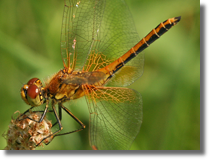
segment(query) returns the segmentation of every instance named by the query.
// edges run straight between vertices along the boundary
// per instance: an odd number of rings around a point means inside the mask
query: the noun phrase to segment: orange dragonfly
[[[24,101],[32,107],[24,113],[44,103],[46,104],[43,114],[38,122],[42,121],[48,111],[50,101],[52,104],[52,109],[56,118],[59,129],[52,134],[44,139],[77,132],[85,129],[85,125],[68,109],[62,103],[73,100],[85,96],[88,105],[90,116],[90,129],[89,133],[91,148],[97,150],[104,150],[129,149],[132,143],[139,132],[142,121],[142,100],[141,96],[137,91],[123,87],[128,86],[136,80],[143,74],[144,56],[142,52],[148,46],[180,21],[180,17],[171,18],[161,23],[146,36],[141,41],[136,31],[132,18],[127,6],[123,0],[65,0],[61,34],[61,54],[64,68],[57,73],[43,86],[41,82],[38,78],[34,78],[28,81],[21,89],[21,95]],[[62,109],[66,112],[76,121],[80,124],[81,128],[67,133],[59,133],[63,128],[61,122]],[[56,104],[58,107],[58,113],[56,110]]]

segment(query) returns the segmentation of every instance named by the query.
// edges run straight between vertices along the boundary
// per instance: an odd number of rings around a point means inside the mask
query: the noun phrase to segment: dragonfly
[[[22,86],[21,91],[22,98],[30,107],[25,113],[45,103],[45,108],[43,111],[42,116],[38,122],[42,122],[48,111],[50,102],[58,125],[59,129],[44,139],[77,132],[85,129],[86,125],[81,122],[68,108],[64,106],[64,102],[73,101],[82,97],[85,97],[89,111],[89,132],[90,146],[95,150],[124,150],[129,148],[139,132],[142,121],[142,99],[141,94],[134,90],[126,87],[138,79],[143,73],[144,59],[144,55],[142,51],[180,21],[181,17],[176,17],[168,19],[161,23],[148,34],[144,38],[140,39],[135,27],[131,14],[126,4],[123,0],[64,0],[64,9],[62,21],[60,46],[63,65],[63,69],[59,71],[53,76],[43,85],[40,79],[34,77]],[[59,133],[63,128],[61,121],[62,119],[62,112],[66,112],[70,116],[81,126],[79,129],[64,133]]]

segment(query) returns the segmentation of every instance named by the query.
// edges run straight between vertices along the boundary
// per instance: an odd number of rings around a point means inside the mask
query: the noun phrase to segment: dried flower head
[[[36,120],[39,120],[42,115],[42,113],[38,112],[28,112],[19,119],[21,120],[14,119],[13,116],[9,126],[9,131],[8,129],[7,134],[4,134],[4,136],[7,141],[7,145],[4,150],[34,150],[37,146],[39,143],[39,146],[44,144],[40,143],[43,139],[44,138],[51,134],[52,134],[51,129],[52,125],[51,121],[50,121],[45,118],[44,118],[42,122],[39,123],[29,119],[26,117],[29,117]],[[44,143],[48,143],[51,139],[50,137],[43,141]],[[19,111],[16,111],[14,114],[18,113],[19,114],[18,118],[21,115]]]

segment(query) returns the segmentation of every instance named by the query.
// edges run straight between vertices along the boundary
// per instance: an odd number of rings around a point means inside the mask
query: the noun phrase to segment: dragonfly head
[[[43,88],[42,83],[38,78],[31,78],[33,79],[29,80],[27,84],[23,85],[23,87],[21,89],[21,96],[24,101],[28,104],[32,106],[41,106],[39,105],[43,104],[42,88]]]

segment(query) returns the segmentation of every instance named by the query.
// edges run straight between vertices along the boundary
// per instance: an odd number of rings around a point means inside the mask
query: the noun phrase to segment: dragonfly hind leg
[[[59,108],[61,108],[69,115],[78,123],[80,124],[81,128],[73,131],[68,132],[55,135],[56,136],[58,136],[70,134],[76,132],[78,132],[84,129],[85,129],[86,126],[75,116],[74,116],[72,112],[60,103],[59,106]]]
[[[60,129],[51,135],[50,135],[42,140],[42,141],[47,138],[51,136],[53,136],[53,138],[57,136],[65,135],[70,134],[72,133],[81,131],[81,130],[85,129],[85,125],[75,116],[74,117],[73,113],[70,112],[72,111],[70,111],[65,107],[61,104],[63,103],[59,103],[58,105],[59,109],[59,119],[57,115],[58,114],[55,114],[57,118],[58,118],[56,123],[54,124],[53,125],[53,126],[58,123]],[[81,128],[73,131],[63,133],[59,134],[56,134],[59,132],[63,129],[61,125],[60,121],[62,117],[61,108],[77,122],[80,124]],[[48,145],[51,141],[48,143],[45,144]]]
[[[47,145],[55,138],[53,137],[64,135],[70,134],[76,132],[78,132],[82,130],[86,127],[76,116],[75,117],[71,111],[70,111],[60,103],[58,104],[59,110],[59,114],[58,116],[56,109],[55,111],[55,107],[53,104],[52,106],[55,116],[57,120],[58,121],[53,124],[54,127],[57,123],[59,126],[59,130],[56,131],[52,134],[48,136],[43,139],[42,140],[37,146],[46,139],[50,137],[51,137],[51,139],[48,143],[44,143]],[[63,128],[61,122],[62,114],[61,109],[62,109],[71,116],[74,120],[80,124],[81,128],[76,130],[64,133],[58,134]]]

